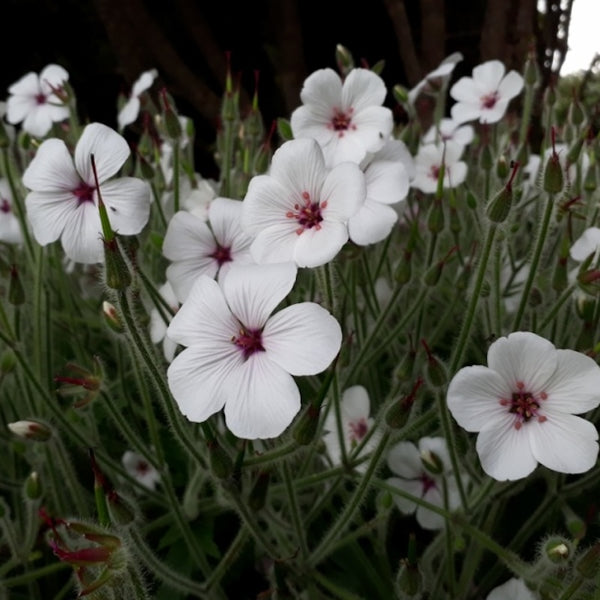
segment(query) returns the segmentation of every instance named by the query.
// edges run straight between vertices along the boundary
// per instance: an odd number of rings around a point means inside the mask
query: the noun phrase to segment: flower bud
[[[293,430],[293,436],[297,443],[301,445],[307,445],[311,443],[315,436],[317,430],[319,419],[319,409],[311,404],[310,403],[300,417]]]
[[[13,350],[8,347],[0,356],[0,376],[10,373],[14,370],[17,361],[16,356]]]
[[[7,424],[8,428],[16,435],[24,439],[40,442],[46,442],[52,437],[52,431],[50,427],[42,422],[31,420],[22,420]]]
[[[355,66],[353,57],[349,50],[344,46],[337,43],[335,51],[335,58],[337,66],[339,71],[343,77],[347,75]]]
[[[291,127],[290,121],[281,117],[277,119],[277,131],[279,136],[283,142],[291,140],[294,138],[293,133]]]
[[[543,189],[547,192],[555,194],[562,191],[564,184],[564,178],[562,166],[560,163],[559,157],[555,149],[555,131],[553,127],[552,132],[552,151],[545,165],[543,177]]]
[[[468,191],[467,194],[466,198],[467,206],[471,209],[473,210],[477,208],[477,200],[474,194],[470,191]]]
[[[24,487],[23,489],[26,500],[34,501],[40,499],[42,495],[42,488],[40,483],[38,474],[36,471],[32,471],[25,481]]]
[[[576,569],[584,578],[591,579],[595,579],[600,571],[600,543],[596,543],[587,550],[578,560],[576,564]]]
[[[512,171],[509,180],[504,186],[489,203],[486,209],[486,213],[489,219],[495,223],[501,223],[505,221],[508,216],[513,200],[513,189],[512,185],[520,164],[519,162],[511,162],[511,167]]]
[[[412,273],[411,260],[412,253],[408,250],[405,250],[403,256],[395,270],[394,276],[397,283],[402,285],[407,283],[410,281]]]
[[[426,470],[433,474],[437,475],[443,473],[444,469],[444,465],[440,457],[435,453],[429,450],[425,450],[420,453],[421,461]]]
[[[427,368],[426,373],[428,382],[431,387],[438,388],[446,384],[448,379],[446,368],[444,364],[431,352],[425,340],[420,340],[427,353]]]
[[[405,104],[408,100],[408,92],[405,87],[399,84],[395,84],[392,90],[393,98],[400,104]]]
[[[445,219],[444,218],[444,212],[442,202],[436,197],[432,204],[428,213],[427,222],[428,230],[432,233],[436,234],[443,231]]]
[[[104,246],[105,266],[105,283],[109,288],[117,290],[123,290],[129,287],[132,281],[131,274],[117,242],[116,238],[111,240],[103,239]]]
[[[587,135],[579,136],[571,146],[568,151],[567,156],[567,164],[571,165],[575,164],[579,160],[583,146],[586,140]]]
[[[540,72],[538,64],[536,59],[536,55],[535,51],[528,52],[524,68],[524,80],[526,85],[533,87],[537,86],[537,84],[540,80]]]
[[[218,479],[227,479],[233,472],[233,462],[227,452],[221,447],[217,441],[213,439],[207,442],[207,446],[209,453],[209,459],[211,471]]]
[[[134,522],[136,516],[136,511],[134,506],[131,501],[118,494],[113,490],[112,490],[106,494],[107,506],[111,521],[116,525],[127,526]]]
[[[111,329],[117,333],[123,333],[125,329],[120,317],[115,306],[105,300],[102,305],[102,311],[104,319],[107,324]]]
[[[583,184],[584,190],[592,192],[597,189],[597,179],[596,166],[595,161],[591,161],[591,163],[586,173]]]
[[[259,511],[264,507],[268,490],[270,479],[270,471],[261,470],[258,474],[253,486],[248,497],[248,505],[252,511]]]
[[[552,287],[556,292],[560,293],[568,287],[567,259],[563,257],[559,257],[555,265],[552,280]]]
[[[568,116],[568,120],[570,124],[577,128],[579,126],[585,121],[585,112],[583,107],[581,103],[574,92],[574,96],[572,100],[569,104]]]
[[[423,383],[423,379],[419,378],[409,393],[391,406],[384,417],[388,426],[393,429],[401,429],[407,422],[409,417],[414,403],[416,399],[416,395],[419,388]]]
[[[480,162],[481,168],[487,171],[491,170],[494,164],[494,157],[491,148],[489,144],[485,144],[481,152],[480,158]]]
[[[544,544],[543,551],[543,557],[547,559],[554,564],[560,564],[568,561],[572,553],[572,545],[570,541],[566,539],[558,537],[552,537]]]
[[[496,164],[496,173],[499,179],[504,179],[508,176],[509,172],[509,165],[505,155],[501,154],[498,158]]]

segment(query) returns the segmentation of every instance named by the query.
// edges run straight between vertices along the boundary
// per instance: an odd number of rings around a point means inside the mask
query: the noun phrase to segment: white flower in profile
[[[212,278],[224,276],[233,264],[246,264],[254,262],[249,251],[252,238],[247,236],[241,228],[242,201],[225,198],[216,198],[209,205],[207,223],[197,216],[186,211],[178,211],[169,222],[162,247],[163,255],[171,262],[166,271],[166,276],[180,302],[184,303],[197,277],[203,273]]]
[[[370,416],[370,402],[367,390],[362,385],[355,385],[345,390],[342,396],[340,404],[341,432],[338,431],[337,420],[334,407],[331,403],[323,426],[323,442],[333,465],[338,465],[342,463],[342,447],[340,442],[342,438],[346,456],[351,456],[355,460],[369,455],[377,444],[381,436],[378,432],[372,432],[374,421]],[[370,437],[365,443],[358,454],[354,455],[355,449],[370,432]],[[355,467],[358,472],[365,472],[368,462],[362,462]]]
[[[239,438],[260,439],[277,437],[287,428],[301,407],[300,392],[292,376],[314,375],[326,369],[338,353],[341,345],[342,331],[336,319],[317,303],[305,302],[289,306],[272,315],[273,311],[290,292],[295,282],[298,268],[290,262],[270,265],[233,265],[226,276],[219,282],[205,275],[199,275],[186,300],[172,320],[166,333],[169,337],[186,348],[176,356],[167,371],[168,383],[181,412],[191,421],[202,422],[223,408],[227,427]]]
[[[441,90],[447,83],[454,69],[459,62],[463,60],[463,55],[459,52],[455,52],[444,59],[437,68],[429,73],[415,86],[408,92],[408,99],[410,103],[414,105],[415,101],[421,93]]]
[[[539,596],[527,587],[522,579],[512,578],[501,585],[495,588],[487,595],[486,600],[538,600]]]
[[[57,94],[70,76],[63,67],[55,64],[50,64],[43,69],[39,75],[33,72],[29,72],[8,88],[9,95],[6,108],[6,118],[8,122],[14,125],[21,123],[23,130],[35,137],[44,137],[50,130],[53,123],[63,121],[69,117],[69,109]]]
[[[10,244],[20,244],[24,240],[19,221],[13,209],[13,198],[9,183],[7,179],[1,177],[0,182],[0,242],[4,242]]]
[[[250,249],[256,263],[295,262],[298,267],[314,267],[322,265],[332,260],[348,240],[348,220],[358,211],[365,201],[366,190],[365,177],[358,165],[350,162],[341,163],[331,169],[326,167],[322,151],[316,141],[308,139],[299,139],[286,142],[274,153],[268,175],[257,175],[251,179],[243,204],[242,226],[248,235],[255,238]]]
[[[73,160],[64,141],[56,138],[45,140],[39,147],[35,156],[23,174],[23,184],[31,190],[25,199],[28,218],[36,240],[43,246],[60,239],[66,256],[76,262],[89,264],[103,262],[104,255],[98,206],[98,198],[91,160],[94,155],[101,193],[113,230],[122,235],[136,235],[143,229],[149,219],[151,191],[147,183],[138,178],[124,177],[113,179],[130,154],[130,149],[125,139],[114,130],[100,123],[91,123],[86,126],[76,146]]]
[[[365,175],[366,189],[366,196],[364,204],[348,221],[349,236],[352,241],[358,245],[367,245],[379,242],[386,238],[390,233],[399,216],[398,210],[393,206],[405,199],[408,193],[410,184],[409,176],[403,162],[396,158],[397,151],[387,146],[394,146],[396,141],[390,141],[378,152],[367,157],[361,166]]]
[[[155,68],[142,73],[134,83],[129,96],[127,100],[118,113],[117,120],[120,132],[128,125],[134,122],[138,117],[141,105],[140,96],[151,87],[158,75],[158,72]]]
[[[447,405],[456,421],[467,431],[478,432],[476,447],[483,470],[496,480],[514,480],[526,477],[533,472],[539,463],[555,471],[571,474],[586,472],[595,465],[598,453],[598,433],[592,423],[575,415],[587,412],[600,404],[600,368],[592,358],[576,351],[557,348],[549,341],[531,332],[514,332],[505,337],[499,338],[490,345],[487,356],[488,366],[472,366],[461,368],[451,381],[447,393]]]
[[[596,227],[590,227],[585,229],[575,242],[574,242],[569,251],[570,257],[574,260],[580,263],[586,260],[591,255],[597,256],[600,255],[600,228]]]
[[[136,452],[128,450],[122,455],[122,463],[127,473],[142,485],[151,490],[155,489],[161,478],[159,473],[143,456]]]
[[[390,449],[387,458],[388,468],[397,476],[386,479],[388,484],[436,506],[444,507],[443,488],[446,481],[448,507],[452,511],[460,506],[460,498],[455,478],[451,472],[450,460],[445,439],[441,437],[423,437],[418,441],[418,446],[408,441],[399,442]],[[422,528],[431,530],[442,528],[445,522],[442,516],[398,494],[394,494],[393,498],[399,510],[405,514],[415,514],[417,521]]]
[[[303,105],[295,109],[291,115],[291,126],[294,138],[311,138],[316,140],[322,148],[327,164],[332,166],[345,161],[360,163],[368,152],[375,152],[381,148],[392,132],[393,126],[393,116],[391,110],[383,106],[387,92],[385,84],[379,75],[370,70],[362,68],[353,68],[343,81],[331,67],[315,71],[305,80],[300,95]]]
[[[471,143],[474,137],[474,128],[470,125],[462,125],[449,118],[442,118],[437,126],[433,124],[422,138],[421,143],[427,144],[452,141],[464,147]]]
[[[172,362],[178,345],[166,335],[168,325],[173,318],[163,306],[161,312],[155,306],[150,312],[150,333],[151,341],[155,344],[162,343],[163,354],[167,362]],[[165,302],[175,314],[180,307],[180,303],[177,299],[170,283],[168,281],[158,288],[158,292]]]
[[[433,193],[437,190],[439,175],[443,163],[444,165],[443,188],[454,188],[465,181],[467,173],[467,166],[465,162],[460,160],[464,147],[454,142],[449,141],[445,143],[421,145],[419,149],[415,161],[415,177],[411,185],[425,193]]]
[[[524,83],[523,77],[517,72],[512,70],[505,75],[506,68],[500,60],[490,60],[475,67],[472,72],[472,77],[461,77],[450,89],[450,96],[457,101],[451,108],[451,116],[455,122],[462,123],[478,119],[482,123],[495,123],[503,117],[511,100],[522,91]]]

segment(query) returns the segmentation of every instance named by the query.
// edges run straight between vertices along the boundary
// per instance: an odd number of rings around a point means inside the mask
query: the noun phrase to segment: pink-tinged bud
[[[110,328],[117,333],[123,333],[125,329],[122,321],[119,315],[115,306],[105,300],[102,305],[102,311],[105,321]]]
[[[61,549],[54,540],[50,540],[49,543],[55,555],[62,561],[75,566],[89,566],[107,563],[110,559],[113,551],[105,547],[100,546],[98,547],[84,548],[79,550],[69,551]]]
[[[47,425],[38,421],[28,420],[21,420],[7,424],[10,431],[21,438],[33,441],[44,442],[48,441],[52,435],[52,429]]]
[[[410,392],[406,396],[402,397],[399,401],[394,403],[387,412],[385,417],[387,425],[391,428],[396,429],[402,428],[407,422],[417,395],[417,392],[423,383],[423,378],[418,378]]]
[[[297,443],[303,445],[308,445],[313,441],[318,427],[319,419],[319,409],[311,404],[310,403],[301,415],[293,431],[293,436]]]
[[[559,193],[562,191],[564,184],[564,176],[562,167],[560,163],[559,157],[555,147],[556,139],[556,133],[554,127],[552,129],[552,152],[545,165],[543,179],[543,189],[547,192],[554,194]]]
[[[427,353],[427,380],[431,387],[437,388],[446,384],[448,378],[446,368],[439,358],[434,355],[430,350],[425,340],[420,340]]]
[[[512,162],[511,165],[512,171],[509,180],[490,202],[486,209],[486,213],[491,222],[497,223],[501,223],[505,221],[508,216],[513,200],[513,189],[512,185],[520,164],[517,162]]]

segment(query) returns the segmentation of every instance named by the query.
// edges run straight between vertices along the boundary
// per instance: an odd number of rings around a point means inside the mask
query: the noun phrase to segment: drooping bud
[[[116,307],[112,304],[106,301],[104,301],[102,305],[102,313],[105,321],[110,328],[117,333],[123,333],[125,329],[122,321],[117,311]]]
[[[403,256],[398,265],[394,274],[395,280],[398,284],[405,284],[409,282],[411,278],[412,272],[411,262],[412,252],[405,248]]]
[[[20,420],[7,425],[12,433],[24,439],[39,442],[47,442],[52,436],[52,430],[48,424],[35,420]]]
[[[248,504],[251,510],[255,511],[255,512],[260,510],[264,507],[268,490],[271,475],[270,471],[260,470],[253,485],[248,497]]]
[[[32,471],[25,481],[23,488],[23,492],[26,500],[35,501],[40,499],[42,495],[42,488],[40,483],[38,474],[36,471]]]
[[[434,286],[438,283],[441,276],[444,268],[452,255],[458,248],[457,246],[453,246],[449,251],[444,258],[429,267],[425,273],[423,280],[426,285],[430,286]]]
[[[419,377],[408,394],[392,405],[388,410],[385,417],[387,425],[391,428],[396,429],[402,428],[407,422],[417,395],[418,390],[424,382],[422,378]]]
[[[446,384],[448,378],[446,368],[440,359],[431,352],[425,340],[423,338],[421,342],[427,354],[427,368],[426,372],[429,385],[434,388],[440,387]]]
[[[435,234],[439,233],[443,230],[445,221],[444,214],[443,206],[441,200],[436,196],[432,204],[428,213],[427,220],[427,227],[430,232]]]
[[[505,186],[493,197],[486,208],[486,213],[491,222],[497,223],[501,223],[505,221],[509,214],[513,199],[513,189],[512,185],[519,167],[520,166],[519,162],[511,162],[512,171],[509,179]]]
[[[75,397],[76,399],[73,405],[76,409],[88,405],[98,394],[102,384],[103,377],[102,366],[98,357],[93,356],[94,364],[92,373],[91,371],[74,363],[66,363],[65,368],[75,376],[67,375],[69,376],[58,375],[54,377],[54,381],[60,384],[56,392],[63,397]]]
[[[297,443],[301,445],[308,445],[313,441],[318,427],[320,410],[312,404],[309,404],[301,415],[293,430],[292,434]]]
[[[559,193],[562,191],[564,183],[564,178],[563,171],[555,145],[556,139],[556,133],[554,127],[552,129],[552,151],[545,165],[543,179],[543,189],[547,192],[554,194]]]
[[[355,66],[354,60],[350,51],[346,47],[341,44],[337,44],[335,50],[335,59],[340,73],[344,78]]]

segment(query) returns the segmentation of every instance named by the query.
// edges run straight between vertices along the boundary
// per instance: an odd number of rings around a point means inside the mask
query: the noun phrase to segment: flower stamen
[[[303,191],[301,195],[303,200],[303,204],[295,203],[294,210],[286,212],[286,218],[295,218],[300,226],[296,231],[298,235],[302,234],[306,229],[312,229],[313,227],[317,230],[321,229],[320,223],[324,220],[320,211],[327,207],[327,201],[317,202],[312,202],[310,195],[307,191]]]
[[[239,331],[239,335],[232,338],[232,342],[241,349],[244,359],[247,360],[250,356],[256,352],[265,351],[265,349],[262,344],[262,337],[261,330],[253,330],[242,327]]]

